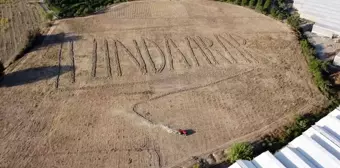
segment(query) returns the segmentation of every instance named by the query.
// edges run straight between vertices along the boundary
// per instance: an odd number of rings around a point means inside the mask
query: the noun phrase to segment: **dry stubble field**
[[[286,118],[300,112],[306,112],[315,106],[322,105],[325,99],[312,83],[304,58],[300,52],[299,44],[292,31],[284,24],[248,9],[224,3],[199,0],[181,1],[140,1],[125,3],[114,6],[105,13],[82,18],[65,19],[56,23],[51,35],[43,44],[6,70],[6,75],[0,86],[1,99],[0,103],[0,167],[174,167],[194,157],[226,147],[235,141],[251,139],[286,122]],[[195,134],[185,137],[172,133],[178,128],[195,130]]]
[[[20,51],[24,48],[27,42],[28,31],[33,30],[40,27],[43,22],[45,21],[43,9],[39,6],[38,1],[24,0],[0,0],[0,18],[2,21],[0,25],[0,60],[6,67],[14,60],[16,55],[18,55]]]

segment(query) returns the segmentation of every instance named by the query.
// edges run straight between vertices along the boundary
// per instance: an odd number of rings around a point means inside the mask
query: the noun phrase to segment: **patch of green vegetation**
[[[129,0],[48,0],[47,2],[50,7],[55,13],[59,15],[59,17],[68,17],[79,16],[83,16],[102,10],[105,6],[116,3],[122,2],[126,2]]]
[[[313,45],[311,45],[307,39],[303,34],[302,30],[300,30],[299,26],[301,22],[299,21],[301,20],[298,14],[292,14],[294,15],[290,15],[287,19],[287,23],[291,26],[293,30],[295,30],[297,35],[300,40],[300,45],[302,53],[305,57],[307,61],[309,69],[309,70],[313,76],[313,78],[314,82],[321,92],[326,96],[332,101],[336,101],[337,97],[335,93],[334,89],[331,88],[331,85],[328,79],[327,80],[328,66],[329,62],[318,59],[317,56],[316,51]]]
[[[277,7],[272,7],[270,10],[270,15],[275,18],[276,18],[278,14],[278,10]]]
[[[289,17],[289,12],[290,6],[288,5],[290,2],[290,0],[240,0],[218,0],[221,1],[226,2],[233,3],[238,5],[247,6],[257,11],[265,14],[269,14],[273,17],[279,20],[287,19],[288,15]]]
[[[199,163],[195,163],[197,164],[194,164],[192,168],[201,168],[200,164]]]
[[[258,0],[255,8],[256,11],[261,12],[263,11],[263,0]]]
[[[237,161],[238,160],[251,160],[253,157],[253,147],[250,143],[242,142],[244,143],[239,143],[233,144],[227,152],[225,152],[225,153],[227,157],[226,159],[231,163],[233,163]]]
[[[241,5],[241,1],[243,0],[235,0],[234,3],[238,5]]]
[[[263,7],[263,13],[264,11],[267,15],[269,13],[272,2],[272,0],[266,0]]]
[[[244,6],[248,6],[249,2],[249,0],[242,0],[242,1],[241,5]]]
[[[56,15],[55,12],[55,10],[54,12],[52,8],[50,12],[46,12],[39,4],[37,7],[37,8],[39,12],[39,14],[43,19],[44,17],[44,21],[49,21],[53,20],[55,15]]]
[[[6,31],[9,27],[9,19],[7,18],[0,18],[0,30],[1,32]]]
[[[309,43],[307,39],[303,38],[300,42],[300,44],[302,51],[303,54],[306,58],[308,63],[309,70],[312,74],[313,76],[314,82],[321,92],[331,99],[334,99],[334,95],[333,91],[330,87],[330,83],[329,81],[325,79],[324,74],[328,72],[327,71],[328,62],[320,60],[317,58],[316,57],[316,52],[313,46]]]
[[[46,13],[45,15],[45,19],[49,20],[53,20],[54,16],[54,14],[52,13]]]
[[[250,0],[249,5],[250,8],[255,8],[256,3],[257,5],[257,0]]]
[[[11,3],[13,1],[11,0],[0,0],[0,4],[4,4]]]

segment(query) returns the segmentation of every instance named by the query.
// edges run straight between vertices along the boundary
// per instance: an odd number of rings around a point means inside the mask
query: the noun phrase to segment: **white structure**
[[[267,151],[258,156],[251,161],[239,160],[228,168],[322,168],[340,168],[340,107],[339,107],[333,111],[325,117],[320,120],[317,123],[291,142],[285,147],[276,153],[274,155]]]
[[[339,53],[334,57],[333,64],[335,64],[333,65],[340,66],[340,53]]]
[[[340,1],[338,0],[294,0],[294,2],[293,7],[297,9],[299,13],[301,18],[304,18],[312,21],[315,22],[312,32],[322,36],[333,37],[333,35],[340,35]]]

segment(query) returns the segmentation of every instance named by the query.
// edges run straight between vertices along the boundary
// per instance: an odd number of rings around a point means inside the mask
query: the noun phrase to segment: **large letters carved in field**
[[[104,58],[108,77],[111,77],[113,72],[117,76],[122,76],[124,73],[122,68],[128,64],[126,63],[122,64],[122,60],[128,58],[128,61],[142,74],[146,74],[151,72],[156,73],[160,73],[164,71],[166,66],[169,71],[175,70],[174,64],[186,68],[205,66],[210,66],[225,65],[239,63],[258,63],[257,59],[251,53],[246,47],[246,40],[236,35],[226,34],[216,34],[211,38],[200,36],[188,36],[181,39],[173,39],[166,36],[163,41],[144,38],[139,40],[133,39],[130,42],[134,45],[127,45],[128,41],[123,42],[117,39],[111,40],[104,40]],[[93,46],[91,70],[91,76],[96,78],[96,71],[97,57],[103,57],[97,54],[98,44],[96,38],[93,41]],[[110,47],[111,47],[114,54],[110,55]]]

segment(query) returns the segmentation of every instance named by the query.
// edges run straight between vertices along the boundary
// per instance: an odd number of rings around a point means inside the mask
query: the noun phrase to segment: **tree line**
[[[238,5],[247,6],[251,8],[257,10],[255,11],[261,12],[265,14],[269,14],[276,18],[277,18],[280,20],[286,19],[289,15],[289,14],[291,7],[287,4],[291,4],[291,0],[219,0],[221,1],[233,3]]]
[[[51,9],[60,17],[84,16],[101,10],[106,6],[111,4],[129,1],[127,0],[48,0],[46,1],[50,8]]]

